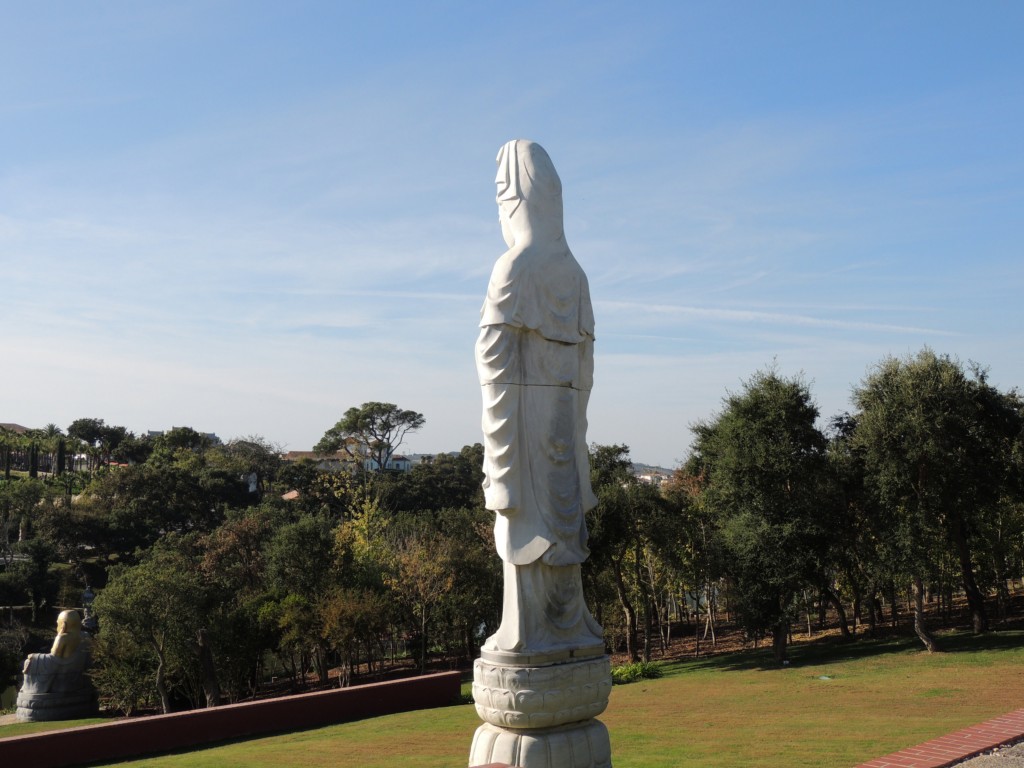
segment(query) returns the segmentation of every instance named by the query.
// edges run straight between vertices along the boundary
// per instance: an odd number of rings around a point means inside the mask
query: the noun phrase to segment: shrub
[[[663,670],[659,664],[652,662],[635,662],[630,664],[620,666],[613,668],[611,672],[612,676],[613,684],[628,684],[640,679],[656,679],[663,676]]]

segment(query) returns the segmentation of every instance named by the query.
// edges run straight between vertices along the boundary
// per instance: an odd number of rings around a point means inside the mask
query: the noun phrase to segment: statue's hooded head
[[[559,177],[547,152],[538,144],[532,141],[519,139],[507,142],[499,151],[496,161],[498,165],[496,179],[497,190],[496,201],[512,221],[525,214],[525,225],[533,232],[543,232],[549,236],[561,236],[563,232],[562,188]]]
[[[59,613],[57,624],[58,630],[58,634],[78,634],[81,630],[82,622],[80,614],[75,610],[67,610]]]

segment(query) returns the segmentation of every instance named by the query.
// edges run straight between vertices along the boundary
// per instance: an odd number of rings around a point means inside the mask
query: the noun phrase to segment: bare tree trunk
[[[642,545],[638,539],[635,544],[635,571],[634,576],[640,592],[640,596],[644,626],[643,661],[649,662],[651,658],[652,608],[653,597],[643,576],[642,569]]]
[[[930,653],[939,651],[940,649],[936,641],[927,629],[924,616],[924,589],[922,581],[919,577],[915,577],[913,581],[913,604],[914,626],[915,633],[925,646]]]
[[[425,606],[421,609],[421,645],[420,668],[421,674],[426,674],[427,639],[427,612]]]
[[[221,693],[216,673],[212,652],[209,645],[205,629],[199,629],[196,634],[196,642],[194,648],[199,660],[202,674],[202,682],[207,708],[215,707],[221,705]]]
[[[350,686],[352,662],[352,654],[350,650],[346,648],[339,670],[339,689]]]
[[[843,639],[847,640],[851,639],[851,634],[848,625],[845,609],[841,601],[838,596],[830,587],[827,586],[822,588],[822,593],[832,605],[836,611],[841,632]]]
[[[782,665],[787,659],[787,640],[790,628],[788,621],[782,620],[776,626],[773,631],[773,638],[772,642],[774,659]]]
[[[704,632],[706,639],[709,629],[711,634],[712,648],[717,648],[717,642],[715,628],[713,597],[713,591],[709,582],[707,585],[707,619]]]
[[[694,594],[695,612],[694,632],[695,644],[695,658],[699,658],[701,640],[699,620],[700,612],[700,603],[699,592]],[[690,614],[688,605],[686,611],[688,620]],[[685,597],[684,599],[684,606],[685,604]]]
[[[329,678],[329,674],[327,652],[323,642],[318,642],[315,649],[315,663],[320,685],[327,685]]]
[[[670,605],[667,597],[666,596],[665,615],[665,642],[664,649],[666,652],[671,648],[672,642],[672,624],[673,618]],[[678,606],[674,595],[673,594],[671,604]]]
[[[642,600],[642,611],[644,626],[644,636],[642,657],[644,662],[649,662],[651,658],[651,638],[653,630],[652,609],[652,602],[649,596],[644,596]]]
[[[249,699],[254,700],[259,690],[261,682],[263,678],[263,662],[261,657],[257,656],[255,660],[249,682]]]
[[[158,657],[158,664],[155,675],[155,686],[161,701],[161,711],[164,715],[170,713],[171,709],[170,699],[165,680],[165,661],[162,649],[157,644],[156,649]]]
[[[997,563],[995,567],[995,572],[997,588],[997,605],[998,619],[1000,623],[1005,623],[1007,616],[1007,609],[1010,603],[1011,597],[1007,583],[1007,579],[1004,571],[1002,558],[997,558]]]
[[[989,625],[984,598],[978,586],[974,575],[970,549],[967,540],[964,521],[960,519],[954,527],[953,535],[961,570],[963,584],[972,618],[972,626],[975,634],[980,634],[989,630]]]
[[[637,615],[634,607],[629,599],[623,577],[620,559],[612,558],[613,574],[620,603],[624,612],[626,627],[626,639],[627,651],[630,661],[639,661],[639,656],[636,646],[637,622]]]
[[[863,625],[863,588],[859,581],[852,577],[848,570],[847,577],[853,592],[852,615],[852,623],[851,630],[854,637],[856,637],[858,628]]]

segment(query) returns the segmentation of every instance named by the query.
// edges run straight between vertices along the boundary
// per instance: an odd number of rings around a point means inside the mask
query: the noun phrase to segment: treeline
[[[66,432],[52,422],[41,429],[31,429],[22,433],[0,427],[0,470],[5,481],[11,479],[12,471],[24,472],[33,479],[42,475],[60,475],[81,470],[87,471],[112,463],[126,463],[145,460],[157,445],[166,445],[167,441],[148,436],[137,436],[123,426],[106,425],[103,419],[83,418],[71,423]],[[198,439],[209,439],[194,433]]]
[[[379,471],[398,444],[393,436],[422,423],[422,415],[375,402],[350,411],[324,437],[351,454],[377,452],[373,462],[350,462],[350,470],[325,469],[310,461],[283,465],[277,448],[256,437],[217,444],[187,428],[150,440],[124,434],[116,447],[99,439],[93,469],[49,475],[15,471],[0,484],[0,606],[29,604],[37,624],[43,607],[78,604],[86,582],[98,591],[97,685],[110,703],[124,710],[213,705],[254,696],[272,683],[297,689],[311,679],[345,685],[356,675],[376,677],[401,664],[425,670],[433,663],[468,664],[500,619],[501,571],[481,490],[482,450],[478,444],[404,472]],[[975,631],[984,632],[1012,612],[1010,585],[1023,574],[1024,538],[1024,405],[1017,393],[991,387],[984,372],[926,350],[913,357],[884,360],[855,388],[853,412],[834,417],[822,431],[808,383],[770,370],[757,373],[724,400],[722,411],[697,425],[690,460],[660,489],[634,477],[627,446],[592,446],[592,480],[601,504],[587,515],[592,556],[584,568],[585,590],[610,648],[647,659],[682,629],[710,643],[723,617],[738,623],[753,641],[770,639],[780,661],[792,626],[832,617],[846,637],[903,621],[901,606],[908,605],[915,629],[928,648],[938,648],[925,620],[927,602],[952,618],[963,598]],[[6,668],[11,675],[22,655],[13,608],[8,610]],[[132,447],[131,461],[112,467],[120,445]]]
[[[346,685],[355,671],[373,676],[406,658],[425,671],[433,655],[458,663],[471,660],[484,634],[496,627],[501,584],[481,491],[482,448],[473,445],[454,456],[442,455],[405,473],[323,470],[310,460],[283,466],[278,449],[256,437],[215,445],[191,429],[178,428],[157,439],[143,462],[77,474],[80,489],[72,490],[68,471],[58,477],[15,477],[0,484],[0,521],[4,549],[0,575],[0,606],[32,605],[31,623],[45,624],[43,606],[78,605],[86,582],[99,594],[93,607],[101,625],[95,648],[94,680],[107,702],[127,712],[154,706],[167,711],[253,697],[274,678],[296,691],[312,678],[326,685],[330,669],[338,672],[337,684]],[[5,676],[12,676],[24,653],[25,632],[14,632],[14,609],[9,607]]]
[[[632,657],[649,655],[652,640],[664,643],[671,625],[666,619],[683,603],[702,615],[706,630],[713,630],[719,610],[725,607],[753,639],[771,637],[777,659],[784,660],[791,625],[814,614],[822,624],[829,608],[846,638],[865,625],[870,633],[883,623],[899,623],[900,604],[909,604],[915,631],[929,651],[940,648],[926,621],[926,601],[952,619],[956,599],[964,595],[974,632],[984,632],[1011,611],[1009,585],[1024,572],[1024,403],[1016,391],[1002,392],[990,384],[984,371],[926,349],[913,357],[884,359],[853,391],[854,411],[834,417],[823,432],[817,425],[819,414],[806,381],[769,371],[754,374],[714,417],[697,424],[690,458],[660,493],[628,477],[625,447],[598,448],[593,466],[601,500],[591,527],[597,569],[590,572],[596,588],[615,594],[623,612],[626,644]]]

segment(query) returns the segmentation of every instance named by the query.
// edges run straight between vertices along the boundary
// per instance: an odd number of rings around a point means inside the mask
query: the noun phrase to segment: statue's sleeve
[[[517,330],[507,325],[488,325],[481,328],[476,347],[476,360],[483,400],[482,429],[484,437],[484,487],[486,508],[498,511],[519,508],[521,495],[520,474],[517,459],[518,434],[521,387],[515,380],[519,364],[516,338]]]

